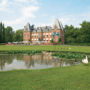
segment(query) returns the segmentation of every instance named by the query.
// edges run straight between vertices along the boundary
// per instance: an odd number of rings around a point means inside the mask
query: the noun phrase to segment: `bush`
[[[83,46],[90,46],[90,43],[68,43],[68,45],[72,45]]]

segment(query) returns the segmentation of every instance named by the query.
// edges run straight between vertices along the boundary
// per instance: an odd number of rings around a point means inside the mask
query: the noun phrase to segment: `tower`
[[[61,22],[57,19],[56,19],[54,24],[54,28],[58,29],[63,30],[63,26]]]
[[[61,42],[64,43],[64,35],[63,26],[61,22],[57,19],[56,18],[54,25],[53,38],[53,39],[55,42],[59,42],[61,38]]]
[[[28,22],[26,26],[24,26],[24,31],[30,31],[30,24]]]
[[[23,39],[24,43],[28,43],[31,39],[31,33],[32,29],[29,23],[27,23],[26,26],[24,26]]]

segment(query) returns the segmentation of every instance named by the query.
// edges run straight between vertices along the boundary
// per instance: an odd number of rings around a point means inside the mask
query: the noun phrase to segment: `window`
[[[56,34],[59,38],[60,34],[58,31]]]

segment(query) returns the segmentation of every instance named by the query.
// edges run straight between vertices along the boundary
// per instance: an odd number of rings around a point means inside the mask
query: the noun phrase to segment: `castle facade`
[[[42,27],[40,27],[34,28],[34,25],[30,25],[28,22],[26,26],[24,26],[23,38],[23,42],[26,43],[30,42],[33,43],[41,43],[39,42],[43,43],[47,43],[47,44],[52,42],[52,41],[56,43],[57,43],[61,40],[62,43],[64,43],[64,33],[62,24],[60,23],[58,19],[56,19],[56,20],[53,27],[48,26]]]

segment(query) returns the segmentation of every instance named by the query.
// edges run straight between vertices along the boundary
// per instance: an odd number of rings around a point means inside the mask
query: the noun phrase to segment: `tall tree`
[[[2,43],[2,21],[0,24],[0,43]]]
[[[90,43],[90,22],[84,21],[83,21],[81,25],[81,29],[80,27],[82,38],[83,36],[83,42],[88,43]]]
[[[7,26],[6,30],[5,31],[5,36],[6,42],[13,42],[14,40],[14,32],[12,28],[13,27]]]
[[[3,23],[2,25],[2,38],[4,44],[5,42],[5,28]]]
[[[79,28],[75,28],[75,27],[71,25],[72,26],[65,25],[64,29],[65,35],[65,41],[67,44],[72,43],[90,43],[90,22],[84,21],[83,21],[81,25],[80,23],[81,27]]]
[[[0,26],[0,43],[5,43],[5,30],[4,23],[3,25],[1,21]]]
[[[19,41],[23,41],[23,29],[20,29],[16,31],[16,33],[15,37],[16,41],[21,42]]]

